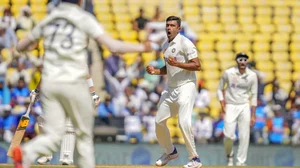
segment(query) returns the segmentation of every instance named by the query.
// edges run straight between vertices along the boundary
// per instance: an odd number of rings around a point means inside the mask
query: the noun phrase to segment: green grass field
[[[97,165],[96,168],[145,168],[159,168],[155,166],[140,165]],[[75,168],[75,166],[71,166],[53,165],[33,165],[32,168],[67,168]],[[249,166],[247,167],[256,168],[291,168],[289,167],[284,167],[266,166]],[[15,167],[11,164],[0,164],[0,168],[13,168]],[[228,168],[227,166],[204,166],[201,168]],[[182,166],[165,166],[163,167],[172,168],[182,168]],[[234,166],[232,167],[229,168],[241,168],[242,167]]]

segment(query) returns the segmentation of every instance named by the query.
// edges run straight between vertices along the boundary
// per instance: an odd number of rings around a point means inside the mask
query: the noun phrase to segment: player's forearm
[[[200,63],[193,62],[185,63],[178,62],[177,67],[187,70],[192,71],[199,71],[201,70],[201,66]]]
[[[36,42],[32,42],[29,38],[25,38],[23,39],[18,42],[16,47],[17,51],[21,52],[25,51],[29,51],[35,49],[37,47],[37,43]]]
[[[254,116],[255,118],[256,114],[256,106],[251,106],[251,116]]]
[[[86,81],[89,87],[89,89],[90,93],[95,94],[95,90],[92,78],[91,79],[90,75],[88,75]]]
[[[139,44],[127,43],[117,40],[114,39],[109,36],[110,35],[103,34],[103,35],[97,38],[97,42],[106,46],[112,52],[126,53],[129,52],[143,52],[147,49],[146,48],[143,44]]]
[[[167,70],[165,65],[164,67],[163,67],[159,69],[154,69],[154,75],[166,75],[167,74]]]

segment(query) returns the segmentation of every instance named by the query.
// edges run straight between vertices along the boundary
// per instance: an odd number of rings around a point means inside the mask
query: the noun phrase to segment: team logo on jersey
[[[175,54],[176,49],[174,48],[171,50],[173,54],[174,52]]]

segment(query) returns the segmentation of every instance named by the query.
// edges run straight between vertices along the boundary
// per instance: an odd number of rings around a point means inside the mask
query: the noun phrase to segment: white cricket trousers
[[[44,134],[39,135],[31,141],[25,144],[22,148],[24,155],[24,159],[26,159],[32,163],[41,155],[49,155],[56,151],[58,151],[63,137],[65,133],[66,117],[70,118],[74,126],[76,134],[76,140],[75,151],[77,154],[77,165],[81,168],[95,168],[95,163],[93,141],[93,135],[94,115],[92,98],[91,98],[86,81],[84,80],[75,83],[52,83],[48,81],[42,81],[41,90],[41,98],[42,106],[45,116]]]
[[[247,155],[249,143],[250,131],[250,117],[251,115],[250,108],[249,104],[233,105],[235,104],[226,104],[226,110],[224,122],[224,137],[225,135],[224,144],[226,156],[227,155],[233,156],[233,143],[236,138],[236,134],[235,133],[236,129],[236,125],[238,125],[238,130],[239,144],[237,154],[237,161],[240,163],[245,163],[246,159],[247,159]]]
[[[172,153],[174,149],[171,139],[169,130],[167,126],[167,119],[176,116],[178,113],[179,126],[182,132],[185,142],[187,150],[189,154],[189,158],[190,160],[195,157],[198,157],[196,150],[193,133],[192,131],[191,120],[193,109],[194,104],[197,92],[194,82],[190,82],[176,88],[168,88],[167,90],[163,91],[160,100],[158,104],[158,111],[156,117],[156,133],[157,139],[160,145],[163,149],[166,154]]]

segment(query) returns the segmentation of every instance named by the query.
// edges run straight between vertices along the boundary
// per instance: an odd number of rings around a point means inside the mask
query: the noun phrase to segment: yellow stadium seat
[[[124,14],[128,13],[128,8],[123,8],[125,7],[119,4],[117,5],[113,5],[112,8],[111,7],[113,13],[118,14]]]
[[[33,50],[29,53],[32,55],[36,57],[39,56],[39,52],[36,48],[35,50]]]
[[[197,24],[201,29],[202,27],[202,29],[198,30],[194,29],[194,31],[197,31],[195,32],[202,30],[203,29],[204,30],[204,25],[200,25],[199,23],[201,19],[200,16],[201,15],[187,15],[184,17],[186,22],[191,25],[194,24],[194,25]]]
[[[275,62],[288,61],[289,57],[289,56],[288,52],[277,52],[273,51],[272,56],[272,60]]]
[[[291,52],[300,52],[300,43],[294,42],[293,42],[290,44],[290,48]]]
[[[275,30],[275,26],[272,24],[260,24],[259,27],[260,32],[263,33],[273,33]]]
[[[3,59],[3,61],[8,61],[12,59],[12,55],[13,56],[11,51],[9,50],[11,49],[5,48],[1,50],[1,54]]]
[[[200,8],[196,6],[184,6],[183,11],[185,15],[199,15],[200,13]]]
[[[272,46],[271,48],[273,52],[282,51],[283,52],[287,52],[289,48],[288,43],[286,42],[274,42],[273,41]]]
[[[273,71],[274,70],[270,71],[263,71],[263,81],[266,82],[272,81],[274,79],[275,75]]]
[[[220,14],[223,15],[235,15],[236,13],[236,8],[233,6],[221,6],[220,9]]]
[[[105,29],[107,32],[110,32],[114,30],[115,28],[115,24],[114,26],[113,22],[104,22],[102,23],[101,21],[101,24]]]
[[[223,27],[222,24],[218,23],[214,24],[209,24],[205,25],[205,29],[206,31],[214,33],[215,32],[219,32],[223,31]]]
[[[131,65],[135,62],[138,55],[138,53],[127,53],[122,56],[124,58],[126,65]]]
[[[300,16],[300,7],[297,7],[293,6],[292,9],[292,16]]]
[[[47,6],[44,4],[39,4],[35,5],[31,5],[31,7],[30,5],[32,13],[47,13]]]
[[[272,38],[271,34],[267,33],[258,33],[254,34],[254,41],[257,42],[270,42],[271,40],[271,36]]]
[[[218,70],[204,70],[202,75],[203,79],[207,81],[208,80],[219,80],[220,76],[220,71]]]
[[[253,15],[254,14],[254,10],[252,6],[241,6],[237,8],[239,16],[240,15]]]
[[[292,78],[292,73],[289,71],[276,71],[275,75],[279,82],[280,81],[290,81]]]
[[[240,26],[237,24],[225,24],[224,27],[224,31],[227,32],[231,33],[235,33],[240,31]]]
[[[27,36],[29,32],[25,30],[20,29],[18,30],[17,30],[16,34],[18,38],[18,39],[22,39]]]
[[[276,26],[276,30],[277,32],[290,33],[294,30],[293,29],[292,25],[288,24],[279,24],[277,25]]]
[[[10,0],[1,0],[0,2],[0,6],[10,5],[9,4]],[[4,13],[2,11],[2,9],[0,13]]]
[[[235,56],[233,52],[231,51],[221,51],[223,52],[218,52],[217,55],[218,60],[221,61],[230,61],[234,60]]]
[[[300,24],[300,20],[299,16],[292,16],[291,21],[294,25],[295,24],[299,25]]]
[[[292,62],[300,62],[300,52],[293,52],[290,54],[290,58]]]
[[[115,14],[114,17],[115,22],[131,22],[132,18],[131,19],[130,15],[126,14]]]
[[[222,1],[218,1],[218,4],[221,6],[231,6],[236,5],[236,1],[234,0],[228,0],[224,1],[220,0]],[[200,1],[201,1],[202,0],[200,0]]]
[[[279,16],[274,16],[273,21],[273,23],[278,24],[276,25],[281,24],[288,24],[289,22],[289,17],[288,16],[284,16],[278,15]]]
[[[272,41],[275,42],[273,41],[278,42],[284,42],[288,43],[288,42],[290,39],[290,37],[288,33],[274,33],[272,36]]]
[[[198,34],[198,39],[201,41],[208,41],[212,42],[217,39],[217,38],[215,33],[207,33],[202,32]],[[200,47],[199,49],[197,45],[197,49],[200,50]]]
[[[254,52],[264,52],[265,50],[265,52],[270,50],[270,46],[269,42],[261,42],[257,41],[259,42],[254,42],[252,47]]]
[[[273,6],[278,7],[282,7],[280,8],[287,6],[288,3],[284,3],[286,2],[283,0],[272,0],[271,2],[270,0],[270,5]]]
[[[271,58],[271,56],[269,52],[267,51],[265,52],[255,52],[253,56],[255,61],[269,61]]]
[[[300,42],[300,33],[293,33],[291,37],[293,43],[294,42]]]
[[[226,24],[235,23],[236,21],[236,16],[234,15],[221,15],[220,18],[220,22],[224,24]]]
[[[116,31],[112,30],[113,31],[108,32],[109,35],[117,39],[119,39],[120,38],[119,33],[120,32]]]
[[[253,33],[257,32],[258,28],[256,24],[242,24],[241,26],[241,30],[244,32]]]
[[[243,27],[243,24],[252,24],[254,21],[253,15],[239,15],[238,18],[238,23],[240,23]]]
[[[199,33],[204,32],[205,28],[202,24],[195,23],[191,23],[187,21],[191,29],[194,30],[197,34],[201,34]]]
[[[270,5],[270,2],[268,1],[257,0],[253,0],[253,5],[255,6],[259,6],[257,7],[262,6],[264,6],[262,7]]]
[[[205,87],[210,91],[216,91],[219,83],[219,80],[209,80],[205,82]]]
[[[236,62],[232,60],[233,61],[228,61],[230,60],[226,61],[221,61],[220,63],[220,67],[221,71],[223,71],[228,68],[235,66],[236,66]]]
[[[231,51],[233,47],[232,46],[232,42],[230,41],[219,41],[217,42],[216,43],[216,50],[219,51]]]
[[[147,52],[149,53],[142,53],[142,58],[146,65],[147,65],[152,61],[155,59],[155,53],[151,52]]]
[[[110,1],[111,0],[100,0],[102,1],[97,0],[93,0],[93,4],[96,5],[109,5]],[[132,1],[133,0],[131,0],[131,1]]]
[[[49,0],[30,0],[30,4],[32,5],[33,4],[38,4],[42,5],[42,4],[46,5],[48,1]]]
[[[263,71],[273,71],[274,67],[274,64],[270,61],[264,61],[262,62],[257,62],[256,65],[257,69]]]
[[[111,0],[112,5],[125,5],[127,1],[125,0]]]
[[[289,13],[291,13],[289,8],[286,6],[287,7],[280,6],[282,7],[275,7],[274,10],[274,15],[277,16],[275,15],[280,15],[287,16],[291,14]]]
[[[120,33],[120,37],[122,40],[129,41],[137,40],[138,38],[138,33],[135,31],[121,31]]]
[[[255,23],[260,24],[258,25],[263,24],[270,24],[272,21],[271,16],[263,15],[259,15],[255,17]]]
[[[236,53],[241,52],[247,52],[251,50],[251,45],[250,41],[236,41],[234,44],[234,50]]]
[[[270,16],[272,15],[272,10],[271,6],[258,6],[256,9],[256,14],[257,16],[256,17],[261,15],[265,15]]]
[[[279,84],[282,89],[283,89],[288,93],[291,91],[292,83],[289,81],[279,81],[280,84]]]
[[[254,39],[254,38],[253,34],[247,32],[243,32],[241,33],[235,33],[235,38],[236,36],[235,40],[240,41],[253,41]]]
[[[204,52],[199,52],[198,55],[199,59],[202,60],[210,60],[214,61],[216,58],[216,53],[213,51],[202,51]]]
[[[94,9],[94,12],[96,15],[101,14],[106,14],[111,12],[111,9],[109,5],[95,5],[93,9]]]
[[[21,6],[27,5],[28,1],[29,0],[11,0],[11,3],[14,5],[23,5]]]
[[[276,62],[275,65],[275,69],[278,71],[291,71],[293,67],[292,66],[291,62],[286,61],[282,61],[280,62]]]
[[[252,6],[252,1],[250,0],[238,0],[237,2],[236,0],[236,4],[238,7],[251,6]]]
[[[219,69],[219,63],[217,61],[203,60],[202,59],[201,65],[203,70],[214,70]]]
[[[216,0],[199,0],[201,1],[197,1],[199,2],[201,6],[212,6],[216,5]],[[197,0],[195,0],[195,1],[196,1]]]
[[[293,70],[299,72],[300,70],[300,62],[293,62]]]
[[[214,49],[214,42],[212,41],[201,41],[197,43],[197,49],[202,52],[203,51],[213,51]]]
[[[33,19],[37,22],[39,22],[47,16],[47,13],[34,13],[32,16]]]
[[[292,73],[292,80],[295,81],[300,79],[300,71],[296,71]]]
[[[186,6],[194,6],[198,5],[198,1],[194,0],[186,0],[182,1],[183,5]]]
[[[121,23],[116,23],[115,26],[116,30],[120,31],[127,30],[132,30],[132,24],[130,23],[124,23],[126,22],[123,23],[119,22]]]
[[[105,14],[101,13],[102,14],[97,14],[96,17],[101,24],[103,23],[112,22],[113,22],[113,15],[110,13]]]
[[[204,21],[202,22],[206,24],[207,23],[217,23],[218,21],[218,16],[216,15],[205,15],[207,14],[203,15],[202,19],[204,19],[201,21]]]
[[[236,39],[236,34],[232,33],[220,33],[217,35],[217,39],[215,40],[226,41],[232,41]]]

